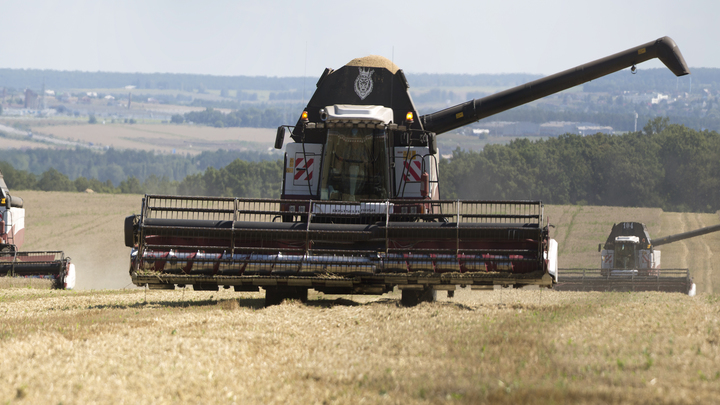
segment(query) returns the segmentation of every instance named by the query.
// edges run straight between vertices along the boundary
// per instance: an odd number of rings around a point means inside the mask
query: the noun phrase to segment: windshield
[[[352,127],[348,128],[329,129],[324,155],[321,189],[321,199],[352,201],[364,199],[388,199],[389,179],[387,144],[387,135],[384,130]]]
[[[615,268],[622,269],[635,269],[635,244],[627,243],[628,244],[622,243],[617,245],[615,250],[616,262]]]

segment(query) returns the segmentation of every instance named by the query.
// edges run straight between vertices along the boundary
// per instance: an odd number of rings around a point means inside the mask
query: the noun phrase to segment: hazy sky
[[[716,0],[603,0],[595,1],[573,0],[499,0],[331,1],[256,0],[252,1],[196,1],[164,0],[84,1],[0,0],[0,67],[90,71],[191,73],[220,75],[319,76],[325,67],[338,68],[353,58],[373,54],[385,56],[409,73],[499,73],[514,72],[550,74],[668,35],[676,41],[690,67],[720,67],[720,1]],[[638,67],[659,67],[658,62],[648,62]]]

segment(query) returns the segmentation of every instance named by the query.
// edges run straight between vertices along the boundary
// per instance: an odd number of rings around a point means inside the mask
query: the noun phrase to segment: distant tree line
[[[278,197],[280,193],[280,181],[282,173],[282,160],[250,162],[237,159],[219,170],[209,166],[204,172],[188,176],[181,181],[170,180],[165,176],[150,175],[143,182],[132,175],[115,186],[110,180],[103,182],[98,180],[81,177],[72,180],[66,175],[53,168],[47,170],[39,175],[16,169],[8,162],[0,161],[0,168],[11,194],[16,194],[16,191],[29,190],[77,192],[84,192],[89,189],[95,192],[117,194],[121,193],[138,194],[146,194],[216,196],[258,198]]]
[[[0,160],[9,163],[14,169],[40,176],[51,168],[67,176],[70,181],[82,177],[89,179],[100,179],[104,184],[108,181],[112,184],[117,185],[129,178],[135,178],[142,182],[155,175],[158,179],[166,178],[170,181],[181,181],[190,175],[203,172],[209,167],[222,168],[237,159],[251,162],[263,160],[275,160],[278,156],[254,151],[236,151],[220,150],[212,152],[208,151],[192,156],[177,154],[157,154],[147,151],[108,149],[105,153],[82,148],[65,150],[45,149],[0,149]]]
[[[593,100],[583,101],[572,107],[559,108],[542,104],[520,106],[484,119],[480,122],[505,121],[531,122],[540,124],[553,121],[586,122],[612,127],[616,131],[632,131],[636,128],[634,111],[638,113],[638,122],[642,123],[660,116],[667,116],[672,123],[682,125],[699,130],[707,129],[720,130],[720,103],[706,102],[697,99],[688,107],[679,108],[666,104],[631,104],[618,98],[609,97],[610,102]],[[296,123],[303,106],[299,105],[282,108],[275,106],[245,106],[241,109],[225,113],[210,107],[203,111],[190,112],[183,115],[177,114],[172,117],[171,122],[176,123],[191,122],[204,125],[219,127],[246,127],[275,128],[280,125]],[[415,101],[430,101],[437,97],[445,97],[450,101],[460,103],[460,98],[452,92],[438,90],[424,93],[417,97],[413,97]]]
[[[680,125],[670,124],[668,119],[658,117],[647,123],[642,131],[623,135],[598,134],[584,137],[570,134],[534,142],[524,139],[516,140],[507,145],[489,145],[481,152],[453,151],[453,159],[440,161],[440,198],[484,199],[489,200],[522,199],[538,199],[551,204],[577,204],[644,207],[659,207],[671,211],[715,212],[720,209],[720,133],[713,131],[698,131]]]
[[[217,127],[244,127],[267,128],[274,128],[284,124],[294,124],[299,117],[299,112],[302,107],[295,109],[279,109],[276,107],[261,108],[251,107],[224,113],[213,108],[207,108],[203,111],[190,112],[183,115],[178,114],[171,117],[171,122],[175,123],[190,122]]]
[[[2,68],[0,72],[0,86],[16,88],[21,90],[27,87],[34,89],[41,89],[43,82],[49,89],[73,89],[92,88],[101,89],[122,88],[129,85],[133,85],[140,89],[167,89],[191,91],[195,89],[199,90],[212,89],[262,90],[279,91],[301,88],[305,79],[301,77],[241,76],[227,76],[163,73],[132,73],[67,71],[32,69],[14,69]]]
[[[31,69],[15,69],[1,68],[0,73],[0,86],[16,89],[21,91],[26,88],[40,90],[43,84],[49,89],[81,89],[85,88],[108,89],[115,89],[133,85],[138,89],[165,89],[205,92],[209,89],[225,91],[237,90],[239,99],[247,98],[248,94],[240,94],[246,90],[258,90],[275,92],[274,99],[290,99],[297,96],[297,92],[309,83],[314,83],[322,72],[306,77],[236,76],[226,76],[162,73],[131,73],[66,71]],[[633,75],[626,69],[595,80],[584,85],[584,92],[610,92],[635,91],[640,92],[651,91],[670,92],[678,90],[692,92],[699,92],[706,88],[718,89],[720,84],[720,68],[693,68],[691,75],[677,78],[665,68],[644,69],[641,64],[637,73]],[[405,73],[411,88],[457,88],[468,87],[511,88],[541,78],[543,75],[519,73],[489,74],[451,74]]]

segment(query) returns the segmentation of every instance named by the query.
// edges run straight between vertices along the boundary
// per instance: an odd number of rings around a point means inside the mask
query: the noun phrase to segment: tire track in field
[[[566,253],[567,243],[569,236],[572,231],[575,219],[580,210],[580,208],[574,205],[571,209],[571,213],[570,220],[565,231],[562,242],[558,241],[559,244],[558,255],[559,258],[561,254],[563,255]]]
[[[58,242],[67,238],[67,232],[71,232],[77,235],[87,235],[100,226],[106,225],[110,225],[110,229],[114,228],[111,224],[117,219],[113,216],[105,216],[101,217],[96,217],[90,220],[86,216],[81,224],[71,228],[65,229],[61,232],[57,232],[49,235],[45,235],[42,239],[42,244],[55,245],[60,243]],[[119,221],[118,224],[114,224],[120,229]]]
[[[680,258],[681,268],[689,268],[687,259],[689,254],[689,250],[685,241],[684,240],[680,241],[682,249],[681,257]],[[678,223],[679,221],[679,230],[675,233],[682,233],[686,232],[686,219],[684,218],[684,214],[680,213],[678,216],[679,218]]]
[[[702,267],[702,278],[706,286],[705,291],[710,293],[714,292],[712,281],[713,265],[713,259],[712,261],[713,254],[712,250],[709,245],[702,236],[698,238],[705,252],[704,256],[707,264]],[[698,228],[706,227],[707,225],[702,221],[702,217],[698,214],[693,214],[696,216],[698,224]]]

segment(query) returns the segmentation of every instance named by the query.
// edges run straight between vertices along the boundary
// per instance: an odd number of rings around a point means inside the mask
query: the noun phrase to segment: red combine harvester
[[[16,196],[11,196],[1,172],[0,175],[0,277],[33,278],[50,280],[52,287],[63,289],[73,289],[75,284],[75,268],[69,257],[65,257],[63,251],[19,251],[24,241],[25,230],[24,225],[25,212],[22,199]]]
[[[129,274],[136,285],[162,289],[190,285],[199,290],[233,287],[236,291],[266,291],[266,305],[279,303],[285,298],[306,299],[309,288],[328,294],[381,294],[400,288],[405,306],[433,300],[437,290],[446,290],[451,296],[458,285],[482,290],[499,285],[551,287],[555,283],[557,264],[557,243],[550,238],[541,201],[477,201],[441,200],[439,192],[437,135],[534,100],[657,57],[678,76],[690,73],[676,45],[668,36],[641,46],[480,99],[475,99],[441,111],[420,116],[411,99],[405,73],[386,58],[374,56],[356,59],[337,70],[326,69],[297,124],[279,127],[275,147],[281,150],[287,128],[293,141],[285,147],[283,186],[281,199],[212,198],[145,195],[140,215],[125,218],[125,244],[133,249]]]

